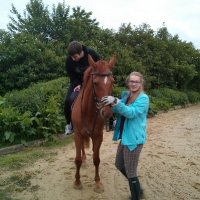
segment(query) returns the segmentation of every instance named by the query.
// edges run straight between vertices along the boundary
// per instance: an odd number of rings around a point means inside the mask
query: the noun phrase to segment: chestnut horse
[[[100,149],[103,139],[103,134],[104,122],[112,116],[112,111],[110,106],[106,106],[102,105],[101,100],[103,96],[111,95],[114,81],[111,70],[112,70],[116,62],[116,58],[114,55],[109,62],[102,60],[95,62],[89,54],[88,58],[89,66],[85,72],[83,80],[83,85],[78,96],[73,105],[72,110],[72,122],[75,134],[74,135],[76,151],[76,155],[75,160],[76,170],[74,186],[75,189],[81,189],[82,187],[80,176],[80,169],[83,161],[85,161],[86,157],[84,147],[85,149],[85,144],[88,144],[91,138],[92,142],[93,158],[93,163],[95,167],[95,186],[94,191],[99,192],[99,193],[104,191],[102,183],[100,181],[99,170],[100,158],[99,153]]]

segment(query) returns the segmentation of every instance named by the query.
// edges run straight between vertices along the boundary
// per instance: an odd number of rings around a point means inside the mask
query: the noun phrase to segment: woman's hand
[[[119,100],[119,99],[112,96],[104,96],[103,98],[102,96],[101,102],[105,105],[109,105],[109,104],[113,105],[118,104]]]

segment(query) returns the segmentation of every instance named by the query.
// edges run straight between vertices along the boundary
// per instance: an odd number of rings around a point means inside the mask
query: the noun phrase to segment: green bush
[[[185,93],[186,93],[190,103],[195,103],[200,102],[200,93],[193,91],[185,91]]]
[[[60,105],[56,96],[50,96],[48,100],[44,106],[40,111],[38,111],[34,117],[32,117],[33,122],[33,126],[37,133],[40,138],[48,138],[52,136],[54,134],[61,132],[62,128],[63,129],[65,121],[60,109]]]
[[[15,91],[7,93],[4,97],[0,97],[0,146],[9,144],[24,143],[31,140],[45,138],[50,138],[54,134],[56,134],[62,131],[65,124],[63,109],[64,100],[68,84],[68,82],[65,77],[44,83],[39,83],[35,84],[28,88],[20,91]],[[148,92],[150,99],[150,105],[148,115],[152,116],[163,110],[166,111],[171,107],[178,105],[184,105],[188,103],[200,102],[200,93],[195,92],[191,91],[181,92],[166,88],[162,88],[160,89],[154,89]],[[126,91],[126,87],[119,87],[115,84],[113,90],[113,95],[120,98],[122,91]]]
[[[43,83],[38,83],[31,86],[29,88],[18,91],[13,91],[8,93],[3,97],[6,98],[6,104],[10,106],[16,107],[19,111],[21,113],[23,113],[27,111],[27,110],[31,112],[33,116],[41,109],[43,108],[48,100],[49,96],[57,96],[57,100],[59,101],[61,107],[62,106],[63,106],[64,97],[66,92],[68,82],[67,84],[66,78],[61,78],[51,81]]]
[[[162,99],[160,99],[156,97],[149,96],[150,98],[150,102],[148,114],[149,116],[153,116],[159,112],[160,111],[165,111],[169,110],[172,106],[172,102],[171,104],[169,101]]]
[[[61,132],[64,126],[65,122],[63,110],[63,104],[65,95],[67,88],[67,83],[66,78],[60,78],[55,80],[44,83],[39,83],[32,86],[26,89],[19,91],[15,91],[7,93],[4,98],[0,98],[0,130],[1,134],[0,139],[2,143],[24,143],[31,140],[51,137],[53,133],[54,134]]]
[[[126,90],[126,88],[117,86],[118,85],[114,85],[113,90],[113,96],[120,98],[121,96],[122,91]]]
[[[200,93],[193,91],[187,91],[181,92],[183,91],[178,91],[167,88],[162,88],[158,89],[154,89],[150,91],[149,90],[150,102],[149,115],[152,116],[156,114],[160,111],[162,110],[165,111],[172,107],[179,105],[184,106],[189,103],[195,103],[200,102]]]
[[[36,131],[32,126],[32,120],[30,114],[30,112],[26,112],[23,114],[19,113],[19,112],[16,108],[10,107],[4,107],[2,103],[0,106],[0,139],[1,143],[7,144],[16,143],[16,141],[22,143],[25,141],[32,139],[30,138],[34,139],[34,137],[32,136],[36,135]]]
[[[169,102],[173,105],[172,106],[182,105],[183,106],[189,103],[188,97],[186,93],[180,91],[176,91],[168,88],[161,88],[159,89],[154,89],[150,91],[150,95],[154,97],[156,97],[162,100],[164,100]]]

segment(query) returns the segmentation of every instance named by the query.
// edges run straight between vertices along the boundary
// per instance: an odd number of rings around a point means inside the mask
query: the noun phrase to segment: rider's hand
[[[112,96],[105,96],[103,98],[102,96],[101,102],[105,105],[107,105],[112,104],[110,105],[118,104],[119,100],[119,99]]]
[[[74,88],[74,92],[79,92],[81,87],[81,85],[79,85]]]

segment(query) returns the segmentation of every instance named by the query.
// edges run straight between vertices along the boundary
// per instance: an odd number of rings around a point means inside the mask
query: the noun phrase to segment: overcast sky
[[[164,22],[170,34],[174,35],[178,34],[180,39],[188,42],[192,42],[196,48],[200,49],[200,0],[103,0],[99,1],[91,0],[65,0],[65,4],[71,7],[81,6],[87,12],[92,12],[92,18],[96,18],[97,22],[99,22],[100,27],[118,30],[122,23],[131,23],[131,25],[139,26],[143,23],[149,24],[154,31],[163,26]],[[0,0],[1,4],[0,9],[0,29],[6,29],[9,19],[8,14],[9,16],[12,2],[17,9],[22,15],[25,5],[31,1],[29,0]],[[43,0],[44,4],[49,6],[50,11],[53,3],[57,5],[58,2],[64,2],[61,0]]]

